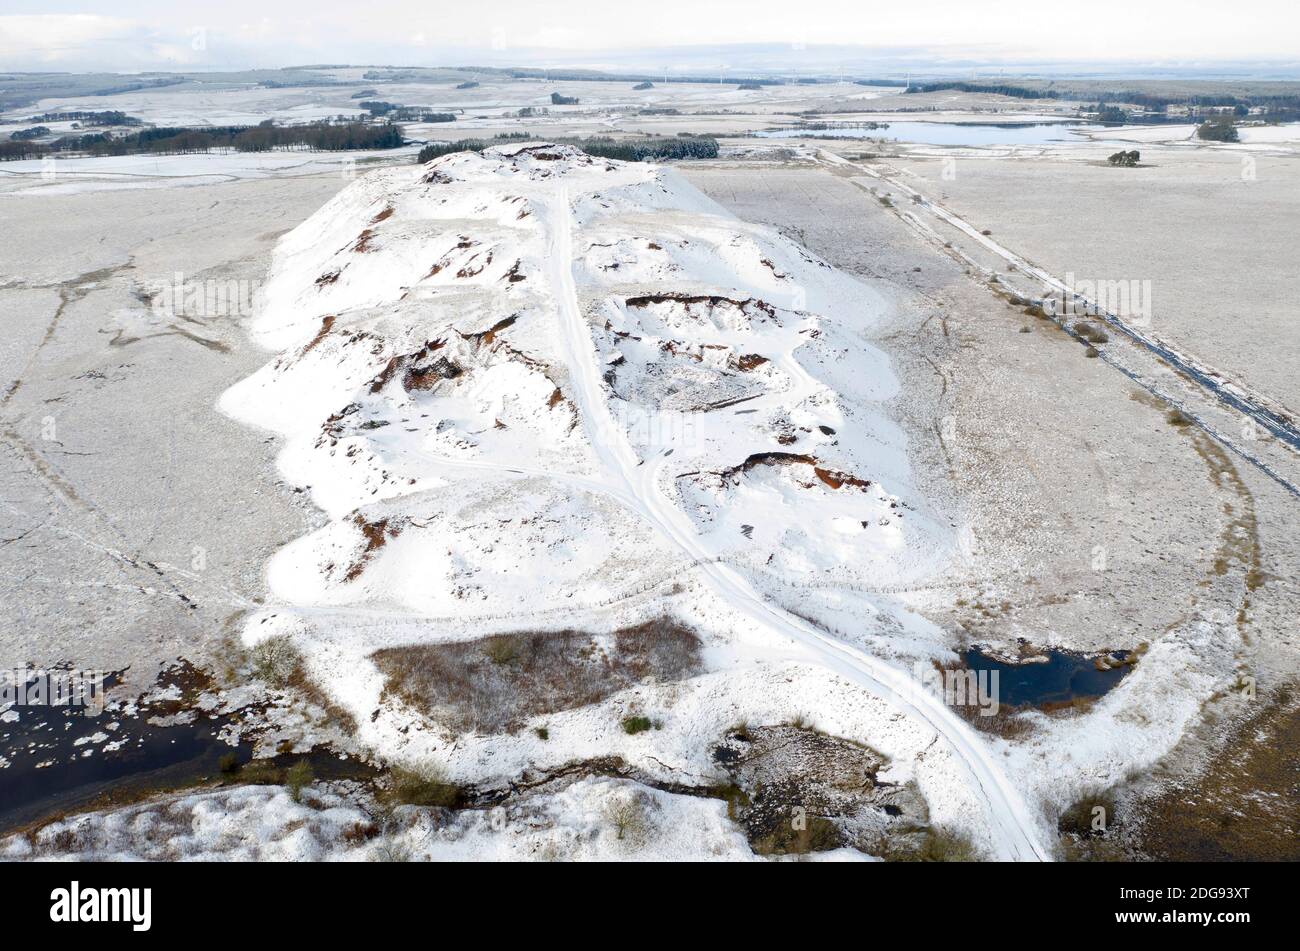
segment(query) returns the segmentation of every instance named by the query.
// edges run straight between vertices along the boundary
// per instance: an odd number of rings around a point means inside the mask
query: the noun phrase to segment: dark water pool
[[[74,707],[13,706],[17,718],[0,723],[0,776],[0,836],[24,825],[62,812],[96,808],[108,797],[120,801],[152,792],[193,786],[206,779],[222,778],[222,759],[233,754],[240,765],[251,761],[254,747],[249,741],[231,745],[222,735],[224,727],[236,726],[257,712],[254,708],[215,715],[196,710],[189,704],[209,684],[205,676],[184,662],[161,676],[158,686],[173,688],[170,698],[148,703],[113,703],[93,717]],[[279,768],[304,757],[310,762],[317,779],[351,778],[370,769],[357,761],[341,761],[335,752],[320,748],[306,754],[285,754],[268,761]]]
[[[1042,651],[1047,661],[1021,664],[1009,664],[992,658],[978,648],[970,648],[962,657],[972,671],[998,671],[998,701],[1003,706],[1039,706],[1101,696],[1118,685],[1131,668],[1126,663],[1105,671],[1097,669],[1096,656],[1056,650]],[[1119,651],[1111,655],[1112,662],[1123,661],[1129,652]]]

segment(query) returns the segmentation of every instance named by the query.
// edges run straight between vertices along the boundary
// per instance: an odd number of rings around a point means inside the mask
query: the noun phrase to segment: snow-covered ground
[[[86,157],[15,161],[0,165],[0,194],[34,197],[74,194],[93,191],[194,186],[284,175],[304,175],[332,171],[351,179],[367,162],[398,158],[410,159],[418,145],[391,150],[335,152],[302,151],[236,152],[166,156],[142,155],[107,157]]]
[[[11,837],[0,846],[0,859],[56,858],[69,861],[412,861],[753,861],[757,858],[719,800],[666,793],[623,780],[588,777],[556,793],[534,795],[512,806],[440,817],[408,809],[377,823],[371,799],[354,784],[327,784],[306,789],[298,800],[283,786],[253,786],[166,797],[146,804],[53,822],[29,836]],[[864,860],[861,853],[844,848],[809,856],[819,861]]]

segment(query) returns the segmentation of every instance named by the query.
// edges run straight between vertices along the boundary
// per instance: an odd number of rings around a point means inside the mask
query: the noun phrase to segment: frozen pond
[[[1083,124],[1047,123],[989,124],[900,121],[883,123],[874,128],[869,125],[823,129],[768,130],[756,132],[757,136],[769,138],[813,137],[820,138],[877,139],[920,144],[954,146],[1015,145],[1037,145],[1086,141],[1077,133],[1097,127]]]

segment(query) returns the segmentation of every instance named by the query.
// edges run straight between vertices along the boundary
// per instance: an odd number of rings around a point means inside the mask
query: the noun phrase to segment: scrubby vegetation
[[[577,631],[511,633],[470,642],[385,648],[371,656],[388,680],[385,688],[454,729],[493,733],[522,728],[532,717],[596,703],[615,692],[652,677],[661,681],[681,679],[699,671],[699,640],[693,631],[670,618],[660,618],[614,632],[608,639]]]
[[[464,788],[447,780],[440,770],[431,765],[413,769],[397,768],[391,771],[391,782],[383,797],[390,805],[409,805],[427,807],[457,808],[464,805],[467,793]]]
[[[1111,166],[1124,167],[1135,167],[1139,164],[1140,158],[1140,153],[1136,150],[1124,151],[1122,150],[1109,156],[1107,160]]]
[[[778,823],[765,834],[751,839],[751,847],[757,855],[789,855],[832,850],[840,847],[844,843],[835,822],[827,818],[808,814],[800,818]]]
[[[577,105],[580,100],[576,97],[565,96],[557,92],[553,92],[550,97],[552,105]]]
[[[288,685],[297,673],[301,662],[301,657],[288,636],[280,635],[259,642],[249,653],[249,660],[255,677],[272,686],[282,688]]]

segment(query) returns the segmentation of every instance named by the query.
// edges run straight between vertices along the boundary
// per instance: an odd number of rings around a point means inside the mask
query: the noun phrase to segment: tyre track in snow
[[[667,458],[660,452],[653,464],[642,464],[616,422],[603,392],[590,328],[582,313],[573,276],[572,212],[567,188],[560,184],[548,203],[549,231],[547,267],[562,330],[560,343],[572,376],[571,390],[590,435],[594,452],[603,468],[602,482],[609,494],[635,512],[699,566],[702,575],[731,607],[799,644],[826,667],[886,701],[912,719],[921,721],[948,742],[986,809],[998,858],[1018,860],[1049,860],[1049,855],[1038,839],[1036,817],[975,731],[906,673],[828,635],[765,599],[738,571],[709,559],[687,517],[662,493],[658,476]]]

